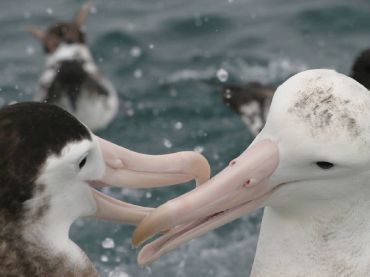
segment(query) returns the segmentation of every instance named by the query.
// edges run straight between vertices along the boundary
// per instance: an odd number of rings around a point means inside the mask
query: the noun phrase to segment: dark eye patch
[[[320,168],[326,170],[330,169],[330,168],[334,167],[334,164],[330,162],[324,161],[319,161],[315,163],[317,164],[316,165]]]

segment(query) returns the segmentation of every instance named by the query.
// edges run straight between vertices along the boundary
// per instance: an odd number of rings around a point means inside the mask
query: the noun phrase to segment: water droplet
[[[108,262],[109,260],[108,256],[106,255],[101,255],[100,260],[103,262]]]
[[[141,69],[136,69],[134,72],[134,77],[138,79],[142,77],[143,75],[143,73]]]
[[[181,130],[183,127],[183,123],[179,121],[174,124],[174,128],[177,130]]]
[[[212,156],[214,160],[219,160],[220,158],[220,157],[218,153],[214,153],[213,156]]]
[[[26,53],[29,55],[33,55],[35,52],[35,50],[33,46],[30,45],[26,47]]]
[[[208,135],[206,131],[202,130],[198,130],[197,133],[198,136],[201,137],[207,137]]]
[[[197,146],[194,148],[194,152],[195,151],[199,153],[203,153],[204,151],[204,147],[202,146]]]
[[[53,14],[53,10],[51,8],[47,8],[46,11],[47,14],[52,15]]]
[[[217,73],[216,74],[218,79],[219,79],[220,82],[226,82],[228,79],[229,75],[227,71],[225,69],[221,68],[217,71]]]
[[[229,89],[227,89],[224,94],[224,96],[226,99],[230,99],[232,96],[231,90]]]
[[[150,44],[149,47],[151,49],[155,48],[154,47],[154,44]]]
[[[133,109],[127,109],[126,114],[128,114],[126,115],[130,117],[134,116],[135,112]]]
[[[115,269],[111,271],[110,271],[108,275],[108,277],[129,277],[131,276],[122,270],[120,269]]]
[[[172,146],[173,146],[171,141],[169,139],[165,138],[163,141],[164,146],[167,148],[172,148]]]
[[[147,192],[145,195],[146,198],[149,199],[152,197],[152,193],[151,192]]]
[[[111,238],[105,238],[102,242],[102,247],[106,249],[111,249],[115,247],[115,243],[113,239]]]
[[[134,46],[136,47],[132,47],[130,51],[130,55],[133,57],[140,57],[142,53],[142,51],[140,47]]]

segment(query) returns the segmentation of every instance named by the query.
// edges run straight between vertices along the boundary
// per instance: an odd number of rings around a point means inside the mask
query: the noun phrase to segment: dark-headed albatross
[[[189,181],[195,178],[200,182],[207,180],[209,175],[209,167],[207,162],[200,154],[193,152],[182,152],[157,156],[140,154],[111,143],[94,135],[80,122],[61,108],[48,104],[34,102],[10,105],[0,109],[0,276],[19,277],[64,276],[87,277],[98,276],[97,271],[82,251],[68,236],[70,226],[78,217],[89,216],[137,225],[152,209],[126,203],[110,197],[98,191],[93,187],[111,185],[137,188],[156,187]]]

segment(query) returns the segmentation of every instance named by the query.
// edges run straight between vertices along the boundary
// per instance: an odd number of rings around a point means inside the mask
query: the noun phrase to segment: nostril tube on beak
[[[232,160],[229,164],[229,166],[232,166],[236,164],[236,160]]]
[[[259,181],[255,179],[250,179],[246,180],[243,184],[244,189],[245,188],[249,188],[259,183]]]
[[[243,183],[243,187],[246,188],[248,188],[252,186],[254,184],[252,184],[250,179],[249,179]]]

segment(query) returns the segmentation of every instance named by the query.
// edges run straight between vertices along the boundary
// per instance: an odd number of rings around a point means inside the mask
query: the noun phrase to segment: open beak
[[[268,184],[269,178],[278,166],[279,160],[278,145],[266,139],[256,143],[250,147],[236,159],[231,162],[227,168],[202,185],[197,187],[193,190],[163,204],[156,209],[145,218],[136,229],[132,239],[134,246],[137,246],[158,233],[168,230],[164,235],[143,247],[138,256],[138,263],[143,266],[156,260],[161,256],[188,241],[234,220],[261,207],[272,192],[274,188]]]
[[[198,185],[208,180],[210,176],[210,168],[207,160],[200,154],[192,151],[175,153],[163,155],[147,155],[134,152],[95,136],[94,138],[99,144],[105,164],[106,168],[104,176],[99,180],[90,182],[92,192],[97,204],[97,210],[94,216],[98,218],[127,223],[136,225],[154,209],[143,207],[127,203],[113,198],[98,191],[93,187],[113,186],[135,188],[147,188],[160,187],[187,182],[195,179]]]

